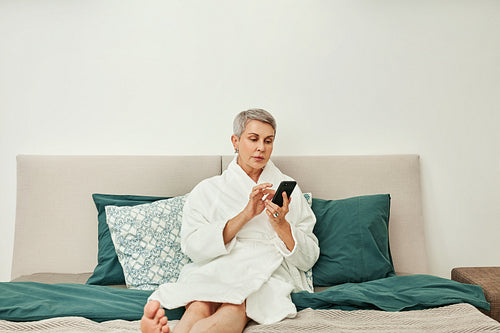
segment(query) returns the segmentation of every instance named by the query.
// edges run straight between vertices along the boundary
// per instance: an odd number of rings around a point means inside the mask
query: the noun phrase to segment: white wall
[[[446,277],[453,266],[500,265],[500,201],[500,19],[500,1],[350,1],[285,0],[263,1],[180,1],[2,0],[0,6],[0,281],[9,280],[14,230],[16,183],[15,154],[226,154],[232,152],[230,140],[232,118],[238,111],[251,107],[267,108],[276,116],[279,124],[275,154],[378,154],[417,153],[421,155],[426,233],[432,273]]]

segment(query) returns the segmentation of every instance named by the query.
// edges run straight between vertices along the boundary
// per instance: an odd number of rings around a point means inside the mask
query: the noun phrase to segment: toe
[[[165,310],[161,308],[159,309],[158,309],[154,317],[155,321],[159,321],[158,322],[163,318],[165,318]]]
[[[151,301],[147,303],[144,308],[144,315],[148,318],[152,319],[155,318],[160,308],[160,303],[157,301]]]
[[[170,332],[170,329],[168,325],[167,324],[168,320],[167,317],[164,316],[164,310],[163,312],[163,317],[159,320],[160,328],[161,326],[161,331],[162,333],[166,333]]]

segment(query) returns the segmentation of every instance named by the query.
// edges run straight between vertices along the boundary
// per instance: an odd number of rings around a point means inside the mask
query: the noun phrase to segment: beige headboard
[[[234,156],[61,156],[19,155],[17,159],[18,187],[14,251],[12,267],[12,278],[40,272],[71,273],[91,272],[97,263],[97,212],[91,197],[92,193],[124,194],[173,196],[187,193],[202,179],[221,173]],[[397,272],[410,273],[427,273],[427,268],[421,198],[419,160],[418,155],[391,155],[387,156],[274,156],[273,161],[286,174],[296,179],[304,192],[312,192],[315,198],[336,199],[365,194],[390,193],[392,198],[390,224],[391,249]]]

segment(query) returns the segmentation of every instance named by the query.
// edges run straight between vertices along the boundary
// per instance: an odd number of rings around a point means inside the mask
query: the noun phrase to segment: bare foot
[[[166,333],[171,332],[167,324],[167,317],[165,317],[165,311],[160,307],[160,303],[157,301],[150,301],[145,305],[144,310],[144,314],[141,320],[141,332],[146,333]]]

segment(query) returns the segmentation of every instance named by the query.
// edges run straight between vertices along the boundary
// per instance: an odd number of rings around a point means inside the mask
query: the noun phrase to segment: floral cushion
[[[182,267],[191,260],[182,253],[180,246],[180,234],[183,208],[187,195],[134,206],[106,206],[107,221],[118,258],[123,270],[127,287],[146,290],[154,290],[161,284],[169,282],[176,282]]]

